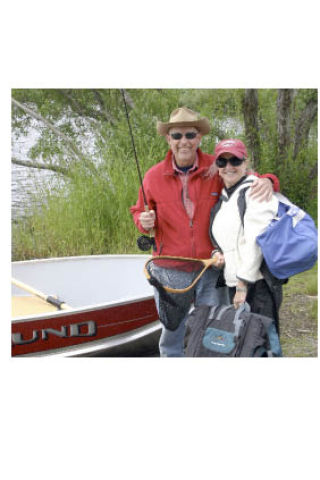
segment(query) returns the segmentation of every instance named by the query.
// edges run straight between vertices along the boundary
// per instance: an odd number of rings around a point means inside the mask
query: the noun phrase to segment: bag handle
[[[221,306],[220,307],[220,308],[216,318],[216,320],[220,320],[224,312],[230,308],[230,305],[223,305]],[[213,319],[213,316],[212,317]]]
[[[220,321],[222,317],[222,316],[226,311],[234,308],[233,305],[213,305],[210,310],[208,318],[210,320],[212,320],[215,316],[216,314],[216,319],[214,320]]]
[[[306,213],[305,211],[296,205],[292,203],[289,199],[280,193],[276,191],[275,195],[278,200],[278,201],[282,203],[288,207],[288,209],[285,213],[289,216],[292,217],[292,225],[294,229],[298,223],[299,222],[305,217]]]
[[[233,322],[235,326],[235,337],[238,337],[241,328],[243,323],[243,319],[239,318],[243,312],[250,312],[251,310],[250,305],[246,302],[244,302],[244,303],[240,305],[236,312]],[[221,320],[222,315],[228,310],[233,309],[234,309],[233,305],[226,305],[218,306],[220,305],[215,305],[210,308],[210,309],[208,317],[208,321],[212,320],[217,312],[218,310],[218,313],[216,319],[217,321]]]
[[[250,312],[251,310],[250,305],[246,302],[244,302],[244,303],[240,305],[236,312],[234,319],[235,331],[235,336],[238,337],[240,330],[243,324],[243,319],[240,318],[240,315],[244,312]]]

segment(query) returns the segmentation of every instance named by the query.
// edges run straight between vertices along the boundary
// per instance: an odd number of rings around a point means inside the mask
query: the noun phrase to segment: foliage
[[[97,253],[118,253],[137,252],[136,239],[139,234],[133,224],[128,208],[136,202],[139,182],[121,94],[119,89],[21,89],[12,91],[13,104],[12,119],[13,143],[32,128],[40,133],[38,140],[28,153],[28,162],[35,167],[43,166],[47,168],[61,167],[61,181],[35,192],[38,207],[34,207],[27,217],[15,220],[12,227],[14,259]],[[137,89],[126,91],[130,119],[137,153],[142,173],[164,157],[167,147],[166,141],[155,132],[156,120],[167,120],[171,111],[180,106],[186,105],[209,118],[212,128],[211,132],[203,138],[201,148],[208,153],[213,153],[215,143],[222,138],[238,137],[246,141],[244,127],[242,102],[244,91],[240,89]],[[307,142],[294,160],[291,148],[283,165],[278,160],[277,127],[277,90],[264,89],[258,91],[259,107],[259,132],[261,144],[260,173],[273,172],[280,178],[283,193],[316,218],[317,208],[317,128],[314,120]],[[317,95],[317,90],[296,90],[292,107],[291,130],[293,135],[296,124],[307,103]]]

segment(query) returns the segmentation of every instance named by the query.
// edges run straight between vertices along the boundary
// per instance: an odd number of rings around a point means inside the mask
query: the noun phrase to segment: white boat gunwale
[[[131,258],[135,259],[138,257],[145,258],[146,260],[150,259],[151,255],[139,254],[104,254],[100,255],[92,255],[59,257],[55,257],[35,259],[15,261],[11,263],[15,265],[24,264],[39,263],[41,262],[46,263],[50,263],[58,261],[78,261],[79,259],[84,260],[89,260],[114,259],[118,258],[120,259],[127,258]]]
[[[14,317],[12,319],[12,323],[17,324],[19,323],[45,319],[56,318],[68,316],[80,313],[84,313],[88,311],[94,311],[112,308],[113,307],[146,301],[152,299],[153,295],[145,297],[132,297],[119,301],[89,305],[82,307],[73,308],[69,310],[59,310],[51,312]]]

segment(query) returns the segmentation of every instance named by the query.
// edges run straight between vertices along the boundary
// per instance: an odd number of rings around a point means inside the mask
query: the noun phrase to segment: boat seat
[[[30,315],[57,311],[57,308],[38,297],[34,296],[12,296],[12,317],[14,317]]]

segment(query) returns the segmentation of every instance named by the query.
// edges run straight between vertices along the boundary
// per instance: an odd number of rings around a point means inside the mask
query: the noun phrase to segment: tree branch
[[[14,158],[12,158],[11,162],[16,165],[23,166],[30,168],[42,169],[46,170],[50,170],[57,173],[62,174],[66,176],[71,177],[70,171],[66,168],[60,166],[48,164],[45,164],[33,161],[25,161]]]
[[[113,125],[115,125],[115,121],[111,114],[107,111],[101,95],[97,90],[92,90],[95,96],[98,101],[101,110],[96,110],[87,106],[81,105],[72,95],[71,91],[63,89],[57,89],[58,93],[66,98],[70,104],[73,110],[82,117],[89,118],[95,122],[103,120],[107,120],[109,122]]]
[[[16,106],[21,109],[35,119],[41,122],[45,125],[51,130],[64,140],[72,151],[79,159],[84,160],[83,156],[76,146],[70,140],[64,133],[41,115],[35,112],[29,108],[13,98],[12,99],[12,103]]]
[[[83,163],[91,172],[95,170],[94,165],[86,159],[82,153],[80,152],[76,146],[63,132],[50,122],[41,115],[29,108],[13,98],[12,99],[13,106],[14,105],[22,110],[33,118],[41,122],[65,141],[66,144],[69,149],[79,160],[83,162]]]
[[[70,91],[65,89],[58,89],[57,92],[61,95],[66,98],[71,105],[74,111],[80,115],[81,116],[86,117],[88,116],[87,112],[86,112],[75,98],[74,99]]]
[[[113,125],[115,125],[115,121],[113,117],[108,111],[105,104],[103,99],[99,91],[95,89],[92,90],[100,106],[101,110],[100,112],[95,112],[97,113],[112,124]]]

